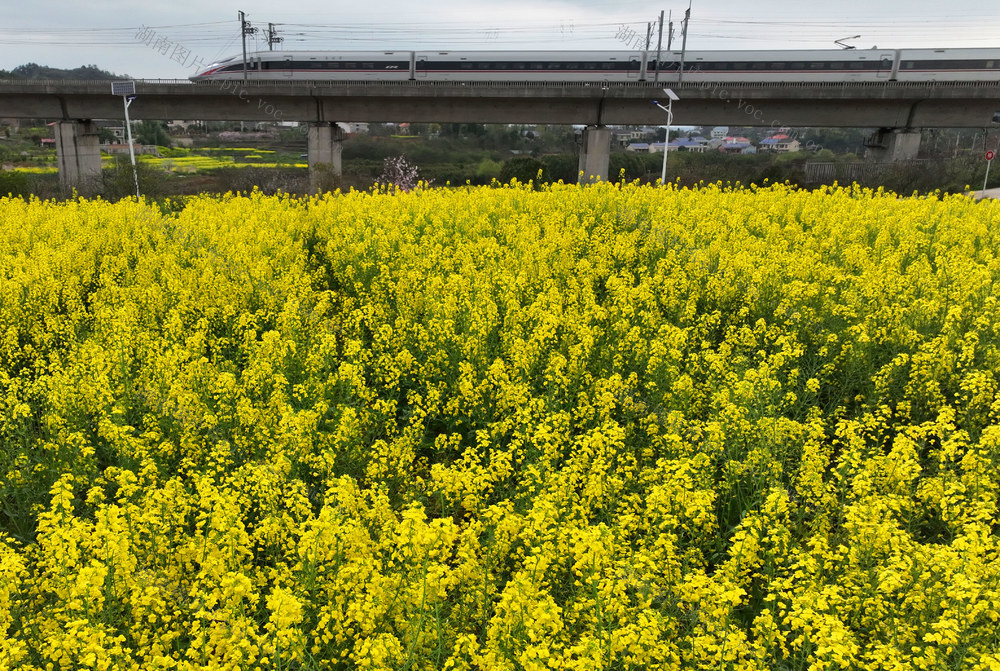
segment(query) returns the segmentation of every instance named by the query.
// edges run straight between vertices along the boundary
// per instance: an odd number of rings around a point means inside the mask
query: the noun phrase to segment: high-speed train
[[[655,52],[627,51],[379,51],[356,52],[336,51],[263,51],[248,54],[245,66],[241,55],[214,63],[191,79],[195,82],[244,78],[259,80],[328,80],[361,81],[370,80],[491,81],[528,82],[540,81],[573,82],[677,81],[683,56],[679,51],[664,52],[658,62]],[[903,81],[1000,81],[1000,48],[963,49],[720,51],[687,51],[683,57],[683,81],[778,81],[782,82]]]

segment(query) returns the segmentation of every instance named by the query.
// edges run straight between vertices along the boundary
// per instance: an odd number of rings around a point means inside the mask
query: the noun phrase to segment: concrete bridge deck
[[[174,119],[325,122],[338,121],[381,121],[580,124],[589,125],[663,124],[665,115],[649,101],[662,97],[662,83],[630,82],[609,84],[488,82],[478,83],[415,81],[385,82],[309,82],[223,81],[194,83],[183,80],[138,80],[131,115],[136,119]],[[1000,82],[916,83],[881,81],[846,83],[787,83],[709,82],[669,84],[681,99],[674,106],[674,124],[704,125],[922,128],[987,126],[1000,107]],[[110,81],[32,81],[0,80],[0,117],[41,118],[56,120],[122,118],[121,99],[111,94]]]

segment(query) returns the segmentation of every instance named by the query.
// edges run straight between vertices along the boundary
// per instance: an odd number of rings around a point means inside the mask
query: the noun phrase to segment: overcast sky
[[[237,11],[243,9],[259,33],[248,40],[248,49],[267,49],[263,33],[270,21],[284,40],[276,49],[314,50],[457,49],[624,49],[644,40],[647,22],[655,21],[661,9],[672,14],[675,25],[675,47],[679,47],[680,23],[687,5],[624,0],[452,0],[431,2],[389,0],[362,2],[244,0],[237,4],[184,0],[158,2],[36,0],[6,3],[0,28],[0,70],[30,62],[66,68],[89,64],[138,78],[185,78],[201,65],[241,52]],[[774,0],[693,0],[687,49],[750,49],[837,48],[833,40],[861,35],[846,42],[859,48],[950,47],[1000,47],[1000,3],[981,0],[920,1],[892,0],[847,0],[843,2],[781,2]]]

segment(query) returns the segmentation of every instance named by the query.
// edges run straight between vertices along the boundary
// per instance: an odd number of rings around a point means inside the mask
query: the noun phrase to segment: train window
[[[733,69],[736,70],[746,70],[747,68],[747,63],[743,62],[737,62],[733,64]]]
[[[372,62],[365,62],[367,63],[362,63],[362,69],[374,69],[375,67],[374,63]]]
[[[995,61],[991,60],[987,60],[985,66],[986,69],[993,69],[995,66]]]
[[[781,62],[772,62],[770,66],[772,70],[784,70],[785,68],[785,63]]]
[[[459,63],[460,68],[464,70],[469,70],[473,69],[473,64],[469,62],[463,62]]]
[[[526,69],[527,65],[525,63],[521,62],[514,62],[513,64],[512,62],[510,69],[521,70],[522,70]]]
[[[544,64],[542,63],[534,63],[530,65],[533,70],[543,70],[544,68]]]
[[[547,69],[552,70],[557,70],[562,69],[563,65],[562,63],[555,62],[551,62],[547,64]]]
[[[861,62],[850,62],[848,65],[849,69],[864,69],[865,63]]]
[[[344,62],[343,67],[345,69],[356,69],[356,63],[350,62]]]
[[[764,62],[755,62],[750,66],[755,70],[760,70],[765,69],[767,64]]]
[[[609,70],[614,69],[616,64],[615,63],[605,62],[606,63],[601,63],[601,69]]]
[[[806,65],[802,62],[795,62],[789,64],[788,69],[793,70],[804,70]]]
[[[592,62],[589,62],[584,64],[584,69],[589,70],[593,70],[597,69],[597,64]]]
[[[477,65],[479,70],[488,70],[492,69],[491,64],[487,62],[479,62]]]
[[[813,70],[825,69],[826,63],[822,61],[814,61],[809,63],[809,68]]]

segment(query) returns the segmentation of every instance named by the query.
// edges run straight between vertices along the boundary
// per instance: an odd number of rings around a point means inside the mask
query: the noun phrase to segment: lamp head
[[[668,97],[671,101],[676,101],[680,98],[672,90],[668,88],[664,88],[663,91]]]

